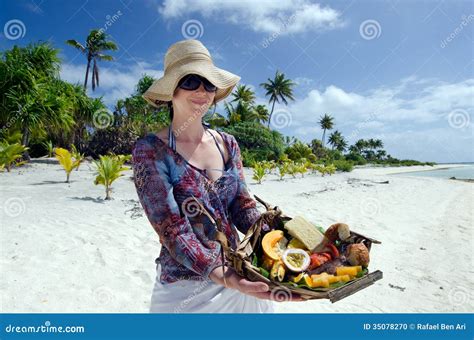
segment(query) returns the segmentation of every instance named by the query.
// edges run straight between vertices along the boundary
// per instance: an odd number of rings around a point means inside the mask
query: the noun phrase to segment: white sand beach
[[[105,187],[93,185],[93,166],[87,162],[71,174],[71,183],[65,184],[65,174],[58,164],[33,163],[7,173],[0,173],[1,189],[1,274],[0,284],[2,313],[101,313],[147,313],[155,276],[155,260],[160,248],[158,238],[142,212],[129,171],[113,184],[112,201],[104,201]],[[473,228],[474,194],[473,183],[434,178],[389,174],[431,168],[427,167],[403,168],[359,168],[351,172],[322,177],[318,174],[281,181],[272,175],[259,185],[252,180],[251,169],[245,169],[250,192],[281,208],[289,216],[302,215],[311,221],[326,227],[335,222],[347,222],[352,229],[383,242],[372,247],[370,269],[383,271],[384,278],[368,288],[333,304],[326,300],[276,303],[276,312],[303,313],[375,312],[474,312]],[[388,184],[377,183],[389,180]]]

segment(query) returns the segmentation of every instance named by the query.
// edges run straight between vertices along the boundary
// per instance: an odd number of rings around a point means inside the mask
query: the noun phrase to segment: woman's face
[[[172,101],[175,115],[178,114],[183,113],[187,114],[192,113],[197,114],[201,116],[205,114],[214,101],[215,96],[215,92],[207,92],[204,88],[202,82],[199,87],[195,90],[186,90],[178,87],[175,91],[173,97]]]

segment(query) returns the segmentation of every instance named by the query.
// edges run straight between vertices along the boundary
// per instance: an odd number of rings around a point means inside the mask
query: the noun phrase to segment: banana
[[[270,273],[270,277],[272,280],[282,282],[284,279],[286,270],[284,265],[282,261],[280,259],[279,261],[275,261],[271,269]]]

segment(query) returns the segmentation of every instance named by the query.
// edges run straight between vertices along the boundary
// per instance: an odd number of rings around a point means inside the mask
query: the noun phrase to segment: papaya
[[[339,276],[335,276],[338,280],[338,282],[345,282],[343,283],[350,281],[351,279],[352,278],[348,275],[343,275]]]
[[[263,258],[262,267],[264,268],[268,271],[270,271],[274,263],[274,260],[270,258],[264,254]]]
[[[313,283],[311,276],[307,274],[304,274],[303,278],[304,282],[307,286],[312,287]]]
[[[312,288],[317,288],[321,287],[324,288],[328,288],[330,283],[328,277],[322,277],[315,280],[312,280]]]
[[[262,242],[262,247],[264,252],[267,257],[275,261],[279,260],[280,256],[278,252],[276,251],[275,247],[278,242],[284,237],[284,234],[282,230],[274,230],[269,232],[263,237]]]
[[[355,277],[358,273],[362,271],[362,267],[360,266],[345,266],[341,267],[337,267],[336,269],[336,272],[337,276],[348,275],[352,277]]]

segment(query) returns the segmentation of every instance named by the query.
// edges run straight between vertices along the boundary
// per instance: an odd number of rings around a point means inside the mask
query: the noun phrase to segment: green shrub
[[[123,176],[122,172],[130,169],[123,166],[125,161],[129,159],[129,156],[119,155],[111,155],[103,156],[101,155],[98,161],[94,161],[96,168],[96,177],[93,184],[97,185],[100,184],[105,186],[106,195],[104,200],[110,200],[111,186],[114,181],[119,177]]]
[[[249,158],[249,162],[252,158],[256,161],[271,160],[278,160],[283,153],[285,145],[283,135],[277,131],[271,130],[259,123],[247,121],[234,124],[221,129],[225,132],[233,135],[236,139],[242,152],[245,149],[254,154]]]
[[[6,141],[2,141],[0,144],[0,169],[6,168],[9,173],[13,164],[19,166],[25,163],[24,161],[16,162],[22,158],[24,152],[29,149],[19,143],[8,144],[10,143]]]
[[[351,161],[343,160],[335,160],[333,163],[336,168],[338,171],[349,172],[353,170],[353,164]]]
[[[251,177],[259,183],[257,184],[261,184],[262,179],[265,177],[266,173],[266,168],[263,162],[255,162],[253,168],[253,177]]]
[[[366,165],[367,163],[367,162],[363,156],[357,153],[351,153],[345,156],[346,160],[351,161],[355,164],[353,165]]]
[[[289,169],[291,165],[291,162],[289,161],[285,161],[278,164],[277,167],[279,171],[279,176],[281,181],[283,179],[285,175],[289,173]]]

